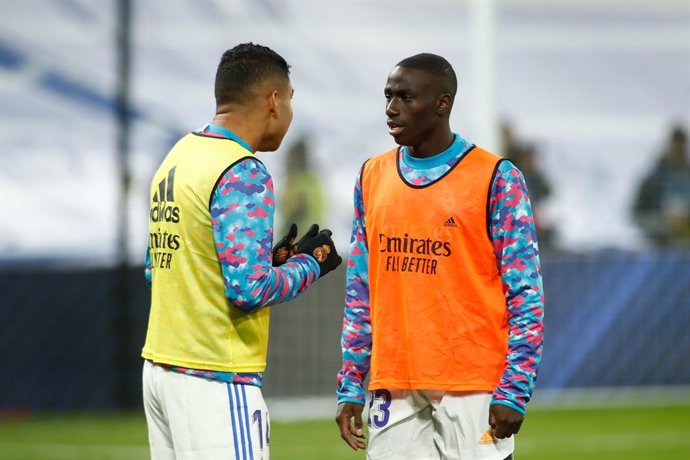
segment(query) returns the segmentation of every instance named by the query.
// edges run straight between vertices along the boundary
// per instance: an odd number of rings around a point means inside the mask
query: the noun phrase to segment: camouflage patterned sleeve
[[[262,163],[254,158],[250,158],[233,165],[221,178],[213,192],[210,208],[214,237],[224,279],[226,296],[233,305],[248,313],[264,307],[292,300],[307,289],[319,277],[320,267],[314,258],[304,254],[295,255],[279,267],[273,267],[271,262],[273,237],[274,197],[272,178]]]
[[[365,392],[363,386],[364,379],[369,372],[372,340],[370,314],[368,270],[368,249],[364,219],[364,209],[361,184],[361,170],[356,182],[354,196],[354,215],[350,248],[350,255],[347,268],[347,279],[343,326],[341,341],[342,351],[342,367],[338,374],[338,384],[337,397],[338,403],[351,402],[365,405]]]
[[[490,192],[490,221],[491,234],[506,297],[509,316],[509,339],[506,366],[501,380],[494,392],[492,404],[504,404],[523,413],[532,393],[542,355],[544,304],[541,269],[533,215],[524,179],[521,172],[508,161],[501,161]]]
[[[150,287],[152,281],[152,265],[150,253],[150,247],[148,244],[147,247],[145,257],[144,273],[146,281]]]

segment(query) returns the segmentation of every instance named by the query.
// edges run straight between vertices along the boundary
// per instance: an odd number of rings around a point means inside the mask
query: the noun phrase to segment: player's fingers
[[[353,450],[357,450],[359,446],[357,440],[353,436],[351,430],[350,417],[341,416],[337,419],[341,435],[341,437]]]
[[[319,233],[322,233],[330,237],[332,236],[332,231],[329,229],[324,229]]]
[[[295,246],[299,246],[307,240],[314,237],[318,234],[319,230],[319,228],[318,224],[312,224],[302,237],[300,239]]]
[[[513,434],[517,434],[519,431],[521,427],[522,423],[522,421],[518,421],[516,424],[516,426],[514,428]]]
[[[364,433],[363,428],[362,411],[360,406],[358,406],[358,409],[354,410],[353,416],[354,420],[354,435],[357,446],[361,449],[366,449],[365,441],[366,437]]]
[[[287,236],[287,241],[290,243],[294,242],[295,239],[297,235],[298,229],[297,225],[294,223],[292,223],[289,229]]]
[[[354,417],[354,426],[355,430],[354,432],[356,436],[360,438],[364,438],[365,437],[363,431],[363,424],[361,414],[355,414]]]
[[[355,427],[353,431],[350,432],[351,436],[351,440],[353,441],[354,447],[361,449],[365,449],[366,445],[364,441],[365,440],[365,436],[361,427]]]
[[[356,448],[353,448],[354,450],[361,449],[363,450],[366,449],[366,443],[361,440],[353,438],[355,445]]]
[[[508,437],[512,435],[512,428],[513,427],[508,424],[504,423],[497,423],[494,432],[495,436],[499,439],[503,439]]]
[[[337,414],[335,420],[338,425],[342,439],[354,450],[365,449],[367,445],[363,442],[364,436],[362,429],[362,417],[361,419],[362,406],[356,405],[349,403],[339,405]]]
[[[305,238],[309,238],[313,237],[317,235],[319,231],[319,225],[317,224],[312,224],[304,236]]]

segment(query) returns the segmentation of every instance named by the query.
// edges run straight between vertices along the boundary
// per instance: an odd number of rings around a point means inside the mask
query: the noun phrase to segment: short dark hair
[[[402,60],[396,65],[400,67],[420,69],[433,75],[440,78],[442,85],[442,90],[451,94],[454,98],[457,92],[457,77],[450,63],[444,57],[429,53],[421,53]]]
[[[236,46],[224,52],[219,63],[215,80],[215,97],[217,106],[227,103],[243,103],[249,100],[253,95],[253,90],[255,86],[269,78],[276,76],[282,78],[289,79],[290,66],[282,57],[270,48],[252,43],[245,43]]]

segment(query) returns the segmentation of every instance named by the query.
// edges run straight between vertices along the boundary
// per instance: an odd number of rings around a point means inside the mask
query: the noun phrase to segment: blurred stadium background
[[[476,143],[507,155],[506,125],[512,129],[518,151],[535,151],[539,174],[549,184],[537,211],[545,233],[542,257],[546,298],[545,352],[534,403],[535,413],[526,420],[527,458],[585,458],[601,450],[609,458],[632,458],[625,449],[645,451],[635,441],[657,428],[650,445],[667,453],[657,458],[689,458],[690,423],[677,421],[690,405],[690,184],[669,206],[686,226],[662,242],[645,233],[646,225],[663,226],[663,216],[635,217],[640,186],[667,147],[672,126],[690,127],[690,3],[686,0],[221,0],[171,1],[0,0],[0,366],[0,458],[142,458],[146,452],[93,453],[80,457],[58,445],[145,443],[145,428],[141,419],[140,360],[149,302],[142,267],[147,235],[147,194],[149,178],[176,138],[208,122],[213,114],[213,77],[222,51],[248,40],[273,47],[292,64],[295,119],[279,152],[259,155],[273,173],[278,198],[287,192],[287,151],[304,140],[323,194],[322,225],[332,228],[341,253],[346,253],[352,216],[351,193],[360,163],[392,145],[384,123],[382,90],[387,74],[400,59],[425,50],[443,55],[453,64],[461,82],[453,116],[454,129]],[[333,416],[345,272],[342,268],[294,302],[274,308],[265,394],[286,446],[303,432],[290,423],[296,419],[324,419]],[[621,420],[639,420],[640,431],[616,432],[612,442],[596,423],[608,423],[606,407],[660,406],[668,417],[644,411],[619,414]],[[302,451],[274,458],[354,458],[311,443],[313,457]],[[132,437],[124,442],[105,414],[124,412]],[[539,436],[539,429],[554,429],[549,410],[562,411],[563,432],[554,437]],[[101,427],[107,433],[100,441],[71,439],[86,426]],[[571,422],[587,447],[579,451],[566,441]],[[288,219],[279,201],[276,226]],[[331,445],[340,443],[334,427],[328,428]],[[20,431],[39,416],[36,431]],[[45,446],[39,453],[16,446]],[[586,441],[604,435],[600,444]],[[579,407],[578,417],[566,411]]]

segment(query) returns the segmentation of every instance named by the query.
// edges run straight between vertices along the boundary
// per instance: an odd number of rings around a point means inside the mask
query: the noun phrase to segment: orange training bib
[[[435,389],[453,391],[493,391],[503,373],[507,349],[508,330],[506,301],[492,243],[488,235],[488,196],[493,176],[501,157],[475,147],[465,155],[452,170],[435,182],[423,187],[409,185],[402,178],[397,166],[397,148],[366,162],[362,175],[365,222],[368,240],[371,317],[373,336],[370,389]]]

